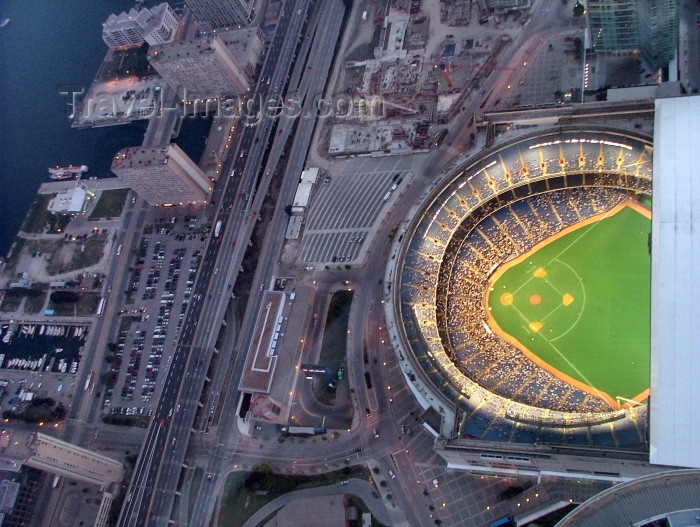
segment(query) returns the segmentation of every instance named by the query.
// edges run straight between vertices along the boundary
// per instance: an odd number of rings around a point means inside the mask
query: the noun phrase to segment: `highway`
[[[233,412],[223,416],[213,438],[210,434],[204,447],[204,455],[207,460],[205,473],[192,514],[194,525],[207,525],[226,473],[234,467],[233,453],[228,447],[237,436],[235,450],[236,458],[259,462],[265,461],[295,467],[328,465],[334,461],[372,457],[380,460],[381,472],[388,481],[388,469],[395,469],[390,457],[392,453],[403,448],[396,440],[397,427],[389,417],[389,401],[382,388],[389,383],[382,371],[383,360],[370,365],[377,389],[371,394],[376,410],[372,418],[363,422],[361,427],[329,444],[315,447],[313,454],[303,445],[275,444],[264,446],[237,433]],[[260,261],[276,262],[283,243],[287,218],[282,206],[292,201],[300,172],[304,164],[314,120],[301,118],[290,152],[285,176],[274,215],[260,257]],[[323,34],[334,34],[328,23],[342,21],[342,14],[337,12],[319,22],[319,26],[326,29],[319,35],[313,34],[313,45],[307,65],[298,60],[291,77],[289,93],[295,91],[296,79],[300,79],[297,95],[303,100],[305,111],[315,111],[316,100],[306,100],[305,95],[322,93],[332,57],[333,41],[325,42]],[[357,314],[351,334],[363,335],[363,327],[373,326],[369,321],[382,319],[382,290],[373,285],[383,277],[388,245],[385,241],[372,264],[361,271],[356,283],[360,284],[353,301],[353,311]],[[245,320],[242,325],[239,342],[247,342],[252,332],[262,295],[258,293],[258,284],[269,284],[274,271],[275,265],[258,266]],[[412,509],[410,488],[408,482],[400,487],[397,479],[390,482],[397,500],[406,505],[405,514],[399,510],[391,511],[394,524],[425,524],[430,519],[427,511]],[[328,295],[323,293],[337,286],[337,277],[327,276],[321,278],[316,306],[327,303]],[[370,396],[366,392],[362,371],[356,373],[355,392],[361,403],[369,405]],[[349,339],[349,357],[362,357],[362,338],[352,344]],[[238,395],[234,389],[226,395],[225,408],[235,408]],[[239,379],[243,356],[239,354],[233,377]],[[272,146],[269,159],[274,160],[279,142],[275,141]],[[372,434],[372,428],[380,428],[380,438],[375,440]],[[286,122],[283,118],[279,124],[283,135],[286,131]],[[397,223],[401,219],[403,212],[399,209],[395,214]],[[374,339],[378,330],[375,325],[369,338]],[[357,451],[358,445],[366,445],[362,452]],[[313,334],[320,335],[320,326]],[[254,201],[253,210],[258,210]],[[335,9],[343,7],[338,3]],[[316,414],[316,406],[311,408]]]
[[[149,525],[167,525],[196,411],[196,405],[204,385],[206,372],[236,273],[240,265],[247,241],[235,245],[233,235],[234,228],[228,229],[229,222],[238,227],[246,223],[250,225],[250,233],[258,211],[251,209],[248,200],[240,199],[243,192],[252,194],[267,138],[272,131],[273,121],[263,119],[259,126],[245,127],[229,172],[233,177],[224,177],[218,212],[213,220],[222,222],[222,235],[209,241],[173,357],[153,419],[135,468],[118,524],[123,527]],[[262,69],[261,78],[270,78],[275,84],[285,82],[291,64],[296,43],[300,37],[309,0],[298,0],[286,3],[271,46],[280,53],[269,52]],[[236,188],[234,174],[240,174],[240,181]]]
[[[210,520],[218,494],[216,490],[224,483],[224,477],[232,464],[232,456],[223,447],[238,436],[235,413],[231,411],[223,413],[213,438],[209,436],[210,454],[205,471],[207,475],[202,481],[192,514],[192,526],[207,526]],[[261,251],[259,259],[264,262],[276,262],[282,247],[287,217],[283,206],[292,200],[308,149],[315,120],[308,118],[300,120],[288,158],[283,182],[272,221],[268,226],[268,234]],[[343,7],[340,1],[323,2],[318,26],[326,28],[314,38],[308,63],[312,63],[310,75],[304,76],[298,91],[301,98],[307,93],[321,93],[326,81],[334,47],[343,17]],[[263,296],[257,286],[271,282],[274,265],[258,266],[239,339],[239,352],[233,370],[231,385],[223,408],[236,408],[238,396],[237,386],[241,376],[245,356],[240,351],[244,351],[253,334],[259,306]],[[266,194],[276,163],[279,159],[294,121],[282,119],[279,126],[280,133],[274,138],[264,176],[253,199],[252,210],[259,211]],[[238,233],[238,239],[249,240],[253,225],[244,223]],[[298,58],[289,91],[296,88],[297,72],[305,66]],[[311,26],[315,26],[317,18],[312,14]],[[302,52],[305,48],[306,39],[302,44]],[[272,78],[271,85],[277,86]],[[233,268],[237,269],[236,261]]]

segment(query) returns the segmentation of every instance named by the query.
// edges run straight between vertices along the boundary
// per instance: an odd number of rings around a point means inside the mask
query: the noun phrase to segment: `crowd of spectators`
[[[458,248],[447,286],[439,289],[447,294],[445,301],[438,301],[438,306],[445,306],[445,312],[438,314],[438,319],[445,327],[448,338],[446,349],[463,373],[486,388],[507,398],[527,404],[569,412],[600,412],[610,408],[605,401],[594,395],[583,392],[537,366],[516,348],[494,335],[486,324],[485,305],[490,273],[502,262],[530,250],[533,246],[565,228],[591,216],[611,209],[627,197],[624,192],[602,188],[580,189],[561,190],[537,195],[502,207],[482,220],[463,239],[451,244],[450,248]]]
[[[458,173],[420,219],[403,255],[401,301],[409,342],[424,370],[444,393],[445,383],[453,382],[458,398],[478,396],[479,407],[494,415],[502,415],[529,422],[541,422],[544,415],[569,424],[584,423],[594,415],[600,416],[598,423],[621,416],[604,399],[574,387],[533,363],[518,349],[494,335],[486,322],[486,298],[490,274],[504,262],[526,252],[538,243],[567,227],[611,209],[626,198],[651,194],[651,155],[644,150],[597,144],[578,144],[574,142],[534,148],[517,146],[483,161],[485,168]]]

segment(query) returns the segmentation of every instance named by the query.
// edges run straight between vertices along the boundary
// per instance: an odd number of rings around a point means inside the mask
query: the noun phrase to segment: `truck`
[[[448,129],[443,129],[435,135],[434,140],[434,147],[439,147],[442,143],[446,137],[448,133]]]
[[[104,312],[106,301],[106,299],[105,298],[101,298],[101,299],[98,306],[97,313],[98,316],[102,316]]]
[[[119,256],[120,256],[121,252],[122,252],[123,244],[120,244],[117,249],[116,255]]]
[[[218,220],[216,224],[215,223],[214,233],[214,237],[218,239],[218,237],[219,239],[221,234],[222,220]]]

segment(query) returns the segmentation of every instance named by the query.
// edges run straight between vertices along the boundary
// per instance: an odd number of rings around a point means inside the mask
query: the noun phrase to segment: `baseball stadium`
[[[499,145],[447,170],[411,211],[396,237],[396,262],[386,274],[391,300],[386,311],[396,322],[398,336],[397,349],[409,354],[413,368],[407,376],[421,376],[446,408],[454,407],[456,435],[468,439],[533,444],[561,444],[646,450],[650,377],[650,252],[652,164],[652,138],[610,129],[587,127],[583,129],[557,129],[525,135]]]

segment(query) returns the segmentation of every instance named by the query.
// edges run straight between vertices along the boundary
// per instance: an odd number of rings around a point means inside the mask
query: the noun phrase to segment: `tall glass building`
[[[679,11],[678,0],[639,0],[639,25],[640,45],[644,61],[655,69],[665,66],[673,59],[678,41]]]
[[[654,69],[667,65],[673,57],[677,42],[679,9],[677,0],[588,0],[587,10],[593,47],[596,51],[606,53],[622,53],[640,50],[645,61]]]
[[[595,50],[601,52],[630,52],[638,49],[638,10],[639,0],[588,0],[587,10],[590,26],[592,43]]]

